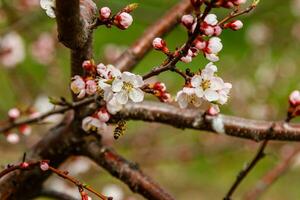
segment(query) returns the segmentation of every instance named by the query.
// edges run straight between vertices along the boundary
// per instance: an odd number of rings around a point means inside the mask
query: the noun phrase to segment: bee
[[[126,128],[126,121],[124,120],[119,120],[117,123],[117,125],[114,131],[114,139],[118,140],[117,139],[121,136],[124,135]]]

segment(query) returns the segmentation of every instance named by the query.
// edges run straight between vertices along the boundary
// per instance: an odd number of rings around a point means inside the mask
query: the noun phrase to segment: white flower
[[[104,64],[100,63],[97,67],[97,71],[100,76],[105,79],[110,79],[114,78],[121,77],[121,73],[122,74],[119,69],[115,68],[113,65],[109,65],[105,66]]]
[[[191,85],[195,88],[195,92],[196,94],[199,98],[203,98],[209,102],[216,101],[219,99],[219,95],[217,91],[218,90],[222,88],[219,81],[220,78],[214,76],[214,74],[217,70],[217,67],[211,63],[207,64],[209,65],[206,65],[205,69],[201,71],[201,75],[196,75],[192,78],[191,83]]]
[[[207,53],[211,53],[216,54],[220,52],[222,50],[223,46],[221,42],[221,39],[217,37],[214,37],[210,38],[208,42],[207,49],[209,52]]]
[[[47,15],[51,18],[55,18],[56,17],[55,14],[55,0],[40,0],[40,4],[41,8],[45,10]]]
[[[205,22],[209,25],[213,26],[217,25],[218,22],[217,17],[215,14],[209,14],[205,17],[204,22]]]
[[[0,38],[0,64],[8,68],[14,67],[15,66],[23,61],[25,57],[25,49],[23,41],[21,37],[21,36],[14,32],[11,32],[7,34],[2,38]]]
[[[85,82],[82,77],[81,77],[77,75],[72,78],[71,86],[71,90],[72,90],[74,94],[76,94],[78,98],[83,98],[85,96],[86,92],[85,88],[86,86]]]
[[[112,91],[117,94],[116,95],[117,102],[123,105],[127,103],[129,98],[134,102],[139,102],[143,101],[144,97],[144,92],[140,89],[144,84],[144,82],[141,76],[133,74],[129,72],[123,72],[122,75],[121,79],[115,79],[112,84]]]
[[[198,107],[200,106],[202,102],[201,98],[198,97],[195,92],[195,88],[184,87],[182,90],[177,93],[176,100],[181,108],[187,108],[189,104],[196,106],[194,107]]]
[[[116,16],[115,15],[115,19],[114,21],[115,25],[121,29],[125,29],[130,28],[128,27],[132,24],[133,20],[132,16],[128,13],[127,12],[123,12],[121,13]]]
[[[86,132],[94,131],[100,134],[103,130],[105,130],[107,126],[106,123],[101,122],[99,119],[94,117],[88,116],[89,117],[85,117],[82,121],[82,129]]]

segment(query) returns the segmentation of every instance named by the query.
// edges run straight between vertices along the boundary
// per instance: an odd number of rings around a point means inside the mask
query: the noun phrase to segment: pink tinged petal
[[[105,88],[104,91],[104,100],[107,102],[111,100],[114,96],[114,94],[111,90],[110,88]]]
[[[119,103],[118,102],[115,96],[107,103],[106,107],[107,105],[107,109],[110,114],[115,114],[120,111],[123,107],[123,105]]]
[[[213,90],[220,90],[224,88],[224,83],[222,79],[218,77],[213,77],[211,80],[211,84],[210,89]]]
[[[192,78],[191,83],[191,84],[194,88],[195,87],[201,86],[200,85],[202,81],[202,79],[200,75],[196,75]]]
[[[187,108],[188,105],[187,96],[183,91],[179,91],[177,94],[176,100],[178,103],[180,107],[180,108],[185,109],[183,108]]]
[[[127,103],[128,101],[128,95],[125,91],[121,91],[117,93],[115,97],[117,99],[118,103],[123,105]]]
[[[204,92],[202,87],[198,87],[195,89],[195,93],[197,97],[202,98],[204,96]]]
[[[207,100],[207,101],[211,102],[213,101],[217,101],[219,98],[219,94],[215,91],[209,89],[204,91],[204,95]]]
[[[219,57],[215,54],[205,54],[206,59],[207,59],[212,62],[216,62],[219,61]]]
[[[205,17],[204,22],[206,22],[208,24],[213,26],[217,24],[218,23],[217,16],[214,14],[209,14]]]
[[[129,96],[132,101],[137,103],[138,102],[142,102],[144,99],[144,92],[140,89],[138,89],[134,88],[130,90],[129,95]]]
[[[120,92],[122,89],[123,85],[123,81],[118,79],[115,79],[112,84],[112,91],[115,92]]]
[[[84,89],[82,90],[81,90],[77,96],[77,98],[82,99],[80,98],[84,98],[86,93],[85,89]]]

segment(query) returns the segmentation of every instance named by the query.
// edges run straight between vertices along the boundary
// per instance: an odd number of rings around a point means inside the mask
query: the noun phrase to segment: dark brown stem
[[[86,156],[90,158],[109,172],[110,174],[124,182],[133,192],[138,193],[145,197],[146,199],[157,200],[174,200],[174,198],[170,195],[149,177],[141,171],[136,163],[133,163],[126,160],[111,149],[106,147],[102,146],[98,140],[92,137],[86,139],[86,141],[83,146],[81,154]]]
[[[237,177],[235,182],[233,184],[224,198],[224,200],[231,200],[231,197],[237,188],[245,178],[248,174],[256,165],[265,155],[264,151],[268,143],[268,140],[264,140],[266,141],[263,141],[258,150],[255,156],[252,160],[247,166],[246,168],[240,171]]]

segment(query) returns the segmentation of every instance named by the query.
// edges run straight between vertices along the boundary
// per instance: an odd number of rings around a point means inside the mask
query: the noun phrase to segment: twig
[[[224,200],[231,200],[231,197],[237,188],[248,174],[255,166],[265,155],[264,151],[267,145],[268,141],[269,140],[264,140],[266,141],[263,141],[257,152],[255,156],[252,160],[247,166],[246,168],[239,172],[238,176],[237,176],[236,180],[233,184],[228,192],[224,198]]]
[[[282,176],[283,176],[285,172],[289,169],[296,155],[298,155],[298,154],[300,150],[299,146],[297,146],[287,152],[285,151],[283,156],[280,162],[272,169],[265,174],[255,185],[249,192],[247,192],[244,199],[247,200],[255,200],[259,198],[264,192]]]
[[[49,170],[57,175],[70,182],[77,186],[79,188],[83,188],[89,191],[99,197],[100,199],[105,200],[109,200],[113,199],[111,197],[107,197],[98,192],[89,186],[85,184],[82,183],[75,178],[69,175],[67,171],[62,171],[51,166],[49,166],[48,161],[33,161],[35,162],[29,161],[31,162],[23,162],[17,165],[11,165],[7,167],[7,168],[0,172],[0,179],[4,176],[8,174],[17,170],[30,170],[41,165],[43,164],[41,163],[46,163],[48,167],[48,169],[43,171],[42,169],[41,171],[45,172]]]

